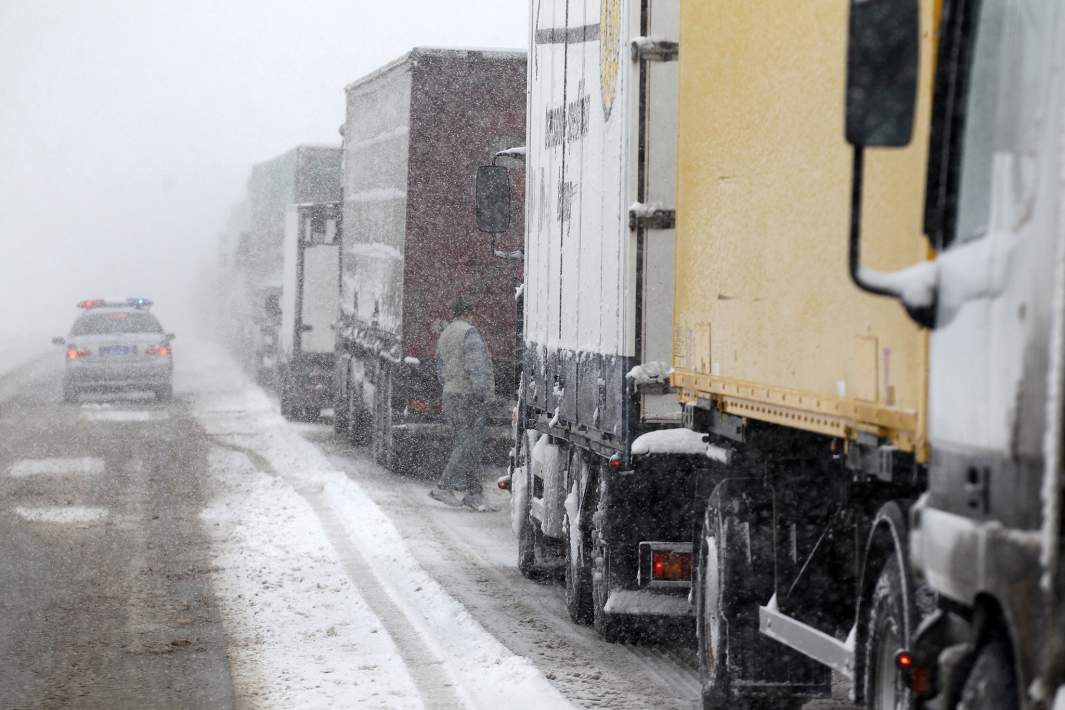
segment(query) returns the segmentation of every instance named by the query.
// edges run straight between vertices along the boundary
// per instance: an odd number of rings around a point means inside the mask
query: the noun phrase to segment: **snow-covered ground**
[[[222,352],[189,344],[179,359],[175,385],[179,396],[193,400],[193,414],[215,443],[210,455],[211,474],[218,494],[202,521],[215,542],[216,571],[213,585],[220,597],[238,699],[253,707],[350,707],[563,708],[572,706],[530,660],[512,652],[491,634],[418,563],[410,547],[421,541],[404,539],[390,519],[351,477],[333,467],[324,454],[278,414],[275,404],[248,380]]]
[[[49,355],[54,355],[59,352],[56,346],[52,346],[47,338],[20,337],[0,342],[0,376],[37,358]]]

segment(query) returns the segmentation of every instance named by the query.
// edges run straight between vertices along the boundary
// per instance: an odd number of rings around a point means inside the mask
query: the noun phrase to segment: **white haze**
[[[143,295],[156,298],[156,309],[170,331],[191,332],[203,317],[197,291],[216,261],[218,235],[230,208],[242,193],[251,163],[273,157],[301,142],[339,143],[344,85],[418,45],[523,47],[527,37],[527,0],[323,0],[304,2],[169,0],[0,0],[0,323],[0,351],[39,342],[46,349],[48,336],[65,333],[81,297]]]

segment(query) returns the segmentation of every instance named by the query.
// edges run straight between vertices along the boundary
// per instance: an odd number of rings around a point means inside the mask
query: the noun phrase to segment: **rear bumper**
[[[168,358],[154,361],[103,363],[67,363],[63,384],[76,389],[128,389],[149,388],[168,385],[172,382],[172,361]]]
[[[610,614],[649,617],[683,618],[694,616],[687,594],[674,591],[665,591],[648,588],[634,590],[616,590],[610,593],[605,606],[605,611]]]

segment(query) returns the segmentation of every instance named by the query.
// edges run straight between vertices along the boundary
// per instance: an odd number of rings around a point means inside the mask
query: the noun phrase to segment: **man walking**
[[[486,406],[494,393],[494,371],[490,356],[478,330],[465,319],[472,313],[472,306],[460,297],[452,307],[454,319],[443,331],[438,340],[436,355],[438,376],[443,386],[443,408],[454,434],[454,446],[437,486],[429,492],[430,497],[455,507],[465,506],[480,511],[490,510],[483,497],[481,486],[481,460],[486,420]]]

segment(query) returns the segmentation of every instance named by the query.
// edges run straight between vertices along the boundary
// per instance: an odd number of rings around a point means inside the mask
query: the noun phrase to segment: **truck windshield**
[[[112,312],[91,313],[82,316],[75,321],[71,331],[71,336],[92,335],[101,335],[121,333],[163,333],[162,329],[159,323],[150,313],[116,311]]]

